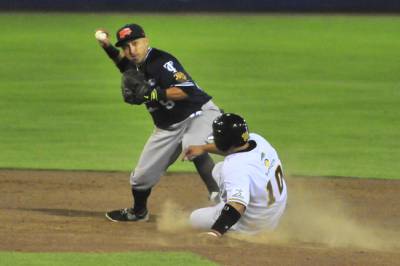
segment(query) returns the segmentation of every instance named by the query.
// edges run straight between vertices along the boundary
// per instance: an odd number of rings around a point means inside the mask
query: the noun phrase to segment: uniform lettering
[[[175,104],[176,103],[171,100],[163,101],[165,100],[160,100],[159,103],[164,106],[167,110],[169,110],[173,108],[174,108]]]
[[[280,165],[279,164],[275,171],[275,180],[276,180],[279,193],[280,194],[282,194],[284,184],[283,177],[283,173],[282,169]],[[267,184],[266,191],[267,189],[268,195],[268,206],[271,206],[276,200],[273,190],[271,180],[269,180]],[[268,167],[268,164],[266,164],[266,167]]]
[[[280,165],[279,164],[275,172],[275,176],[277,183],[280,194],[282,193],[283,189],[283,174],[282,169]]]
[[[272,185],[270,180],[267,185],[268,197],[268,207],[272,205],[274,203],[275,203],[276,200],[273,194]]]

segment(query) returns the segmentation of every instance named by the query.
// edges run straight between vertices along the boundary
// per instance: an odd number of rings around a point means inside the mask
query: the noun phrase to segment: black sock
[[[151,188],[146,190],[137,190],[132,187],[132,193],[134,200],[134,212],[140,214],[147,209],[147,200],[151,192]]]
[[[215,191],[219,192],[219,188],[218,185],[215,180],[212,176],[212,170],[214,166],[214,163],[212,159],[209,154],[208,155],[207,153],[200,156],[196,157],[193,161],[198,172],[206,186],[209,192],[210,193]]]

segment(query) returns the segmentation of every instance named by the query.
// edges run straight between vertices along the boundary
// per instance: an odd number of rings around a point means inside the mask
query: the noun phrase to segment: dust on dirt
[[[39,171],[1,170],[0,178],[0,251],[28,251],[35,252],[48,251],[111,252],[146,250],[177,251],[192,251],[224,265],[398,265],[400,260],[399,244],[400,238],[400,180],[386,180],[339,178],[293,177],[287,178],[288,190],[288,206],[278,230],[274,232],[243,240],[230,237],[212,241],[199,238],[198,233],[188,228],[187,218],[192,210],[209,205],[206,191],[198,176],[191,174],[166,175],[153,190],[149,203],[151,218],[149,223],[112,223],[105,219],[104,211],[130,206],[129,173],[115,172]]]
[[[168,199],[162,206],[161,210],[160,217],[157,221],[157,228],[160,232],[171,233],[178,233],[187,232],[191,231],[189,222],[188,217],[190,216],[190,212],[185,210],[178,204]]]
[[[338,248],[351,248],[368,249],[388,251],[394,251],[400,248],[400,232],[393,229],[386,228],[381,224],[370,224],[353,213],[358,207],[347,203],[340,196],[340,192],[334,191],[320,187],[311,187],[309,180],[298,180],[290,192],[290,199],[285,216],[278,229],[272,232],[266,232],[261,234],[256,237],[252,237],[234,234],[235,238],[255,243],[276,244],[305,243],[312,245],[323,245],[327,247]],[[369,204],[366,200],[365,204]]]

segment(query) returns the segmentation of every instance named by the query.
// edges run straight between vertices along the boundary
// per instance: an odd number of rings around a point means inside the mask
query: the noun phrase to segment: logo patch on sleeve
[[[163,65],[164,68],[168,70],[168,71],[173,73],[177,73],[177,69],[174,67],[173,62],[174,61],[169,61]]]
[[[243,199],[244,197],[242,194],[243,191],[240,189],[236,189],[235,191],[237,192],[231,196],[236,198],[240,199]]]
[[[175,77],[176,81],[180,82],[184,82],[188,80],[187,79],[186,75],[182,72],[178,72],[174,74],[174,79]]]

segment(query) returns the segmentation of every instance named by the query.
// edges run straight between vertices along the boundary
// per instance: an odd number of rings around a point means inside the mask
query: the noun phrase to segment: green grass
[[[129,170],[133,167],[152,128],[151,119],[143,107],[133,107],[122,103],[119,86],[119,74],[97,45],[93,35],[96,27],[105,27],[113,32],[123,24],[134,21],[143,25],[154,47],[169,51],[178,57],[186,68],[201,86],[214,97],[216,103],[227,111],[240,113],[247,119],[251,131],[261,133],[277,148],[288,174],[325,175],[394,178],[400,178],[400,106],[400,40],[399,36],[400,18],[387,16],[191,16],[116,14],[87,15],[73,14],[13,14],[1,13],[0,20],[2,26],[0,77],[0,168],[37,168],[60,169]],[[170,169],[177,171],[195,171],[190,163],[177,163]]]
[[[144,252],[122,253],[30,253],[8,252],[0,252],[0,265],[3,266],[83,266],[103,266],[116,265],[121,266],[136,265],[169,266],[182,265],[180,266],[193,265],[218,265],[196,255],[182,252]]]

